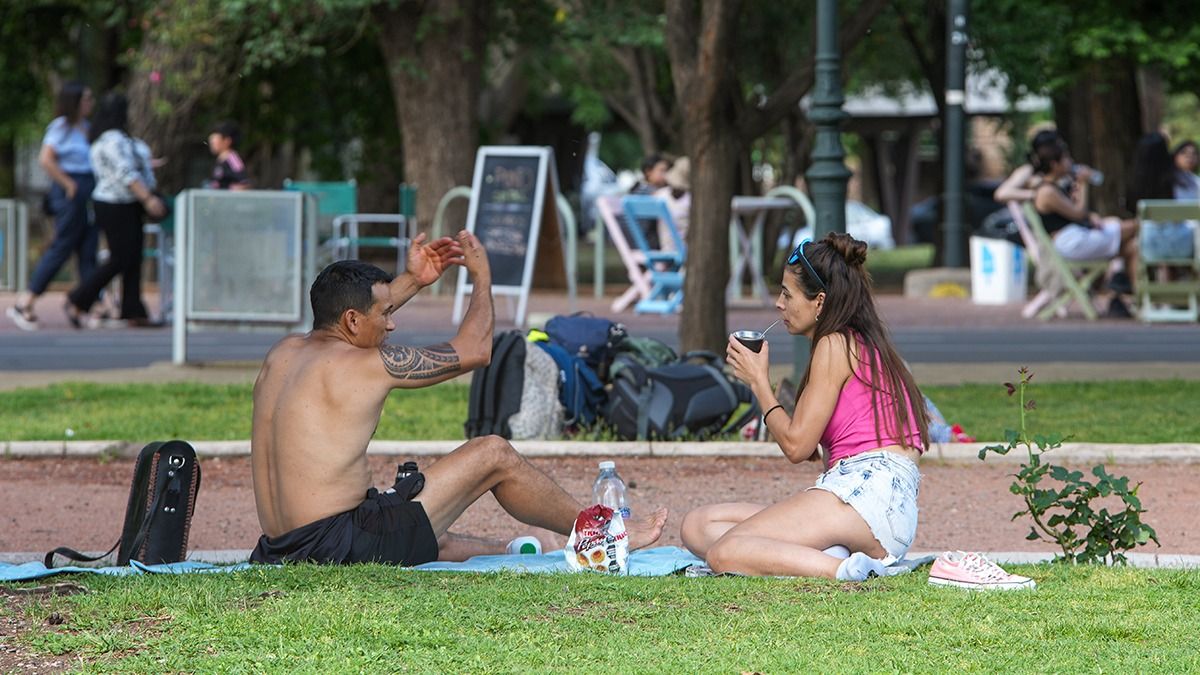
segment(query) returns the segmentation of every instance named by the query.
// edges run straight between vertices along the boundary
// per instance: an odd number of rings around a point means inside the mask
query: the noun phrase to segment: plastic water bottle
[[[630,511],[627,500],[625,483],[616,472],[614,461],[600,461],[599,466],[599,474],[593,486],[593,494],[595,503],[606,506],[621,514],[622,518],[626,520],[630,519]]]

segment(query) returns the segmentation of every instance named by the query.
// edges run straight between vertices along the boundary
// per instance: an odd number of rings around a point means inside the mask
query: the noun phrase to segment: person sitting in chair
[[[1074,164],[1066,143],[1061,138],[1058,142],[1035,147],[1029,158],[1035,172],[1044,179],[1035,189],[1034,205],[1043,222],[1044,229],[1053,239],[1055,248],[1065,260],[1089,260],[1115,258],[1118,254],[1124,259],[1125,272],[1112,275],[1108,286],[1114,293],[1109,306],[1108,317],[1126,318],[1133,316],[1119,294],[1132,292],[1130,280],[1136,271],[1138,226],[1135,220],[1123,221],[1114,217],[1102,218],[1087,208],[1091,169]]]

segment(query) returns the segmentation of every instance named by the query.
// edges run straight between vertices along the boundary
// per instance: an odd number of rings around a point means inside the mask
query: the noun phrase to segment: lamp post
[[[840,139],[840,123],[849,116],[841,109],[844,101],[840,79],[840,55],[838,51],[837,24],[837,0],[819,0],[817,4],[817,44],[815,74],[815,88],[809,117],[816,127],[815,141],[812,156],[813,162],[806,174],[816,215],[814,238],[818,240],[830,232],[845,232],[845,210],[846,186],[851,173],[844,163],[845,152]]]
[[[947,41],[947,84],[945,94],[946,117],[945,136],[945,186],[943,234],[944,260],[946,267],[964,267],[964,213],[963,190],[965,147],[964,129],[965,77],[965,55],[967,39],[967,20],[968,0],[948,0]]]
[[[806,176],[815,211],[814,239],[819,240],[830,232],[845,232],[845,214],[846,186],[851,173],[844,163],[845,152],[841,142],[839,126],[848,116],[842,108],[844,101],[840,76],[840,58],[837,35],[838,21],[837,0],[817,0],[817,46],[815,64],[815,88],[809,118],[816,127],[815,139],[811,165]],[[797,335],[794,346],[794,376],[798,383],[807,367],[809,350],[808,339]]]

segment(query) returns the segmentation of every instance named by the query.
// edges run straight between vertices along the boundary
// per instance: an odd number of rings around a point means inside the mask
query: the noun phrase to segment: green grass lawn
[[[874,287],[878,290],[899,291],[903,289],[904,276],[911,270],[929,268],[933,263],[935,252],[933,244],[917,244],[898,247],[891,250],[873,250],[869,252],[866,264],[867,270],[871,274]]]
[[[1200,573],[1185,571],[1041,565],[1014,569],[1039,581],[1037,592],[975,593],[926,585],[926,571],[858,584],[782,579],[726,578],[615,578],[589,574],[551,575],[423,573],[376,566],[342,568],[294,567],[212,575],[74,578],[91,589],[91,593],[35,601],[22,609],[31,628],[16,638],[36,652],[83,660],[86,670],[133,672],[485,672],[793,672],[966,671],[987,672],[1189,672],[1200,668],[1200,624],[1195,620],[1200,602]],[[64,621],[52,627],[46,619],[55,611]]]
[[[149,439],[234,440],[250,438],[251,385],[161,384],[82,384],[76,383],[0,392],[0,440],[63,440],[69,428],[75,440],[121,440],[139,442]],[[1031,432],[1071,434],[1077,441],[1150,443],[1195,442],[1200,438],[1200,415],[1196,415],[1196,402],[1200,400],[1200,381],[1127,381],[1096,383],[1038,383],[1030,389],[1038,409],[1032,415]],[[467,415],[468,386],[445,384],[425,389],[393,392],[386,405],[375,437],[392,440],[462,439],[462,427]],[[1000,385],[966,385],[958,386],[931,386],[924,389],[950,422],[962,425],[967,433],[981,440],[1002,440],[1006,428],[1016,427],[1016,404]]]

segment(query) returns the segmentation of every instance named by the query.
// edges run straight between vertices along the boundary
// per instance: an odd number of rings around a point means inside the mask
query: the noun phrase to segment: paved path
[[[1044,323],[1020,318],[1018,306],[982,307],[961,299],[907,299],[897,296],[880,296],[879,305],[903,357],[914,364],[1003,364],[1006,371],[1019,364],[1081,364],[1084,370],[1103,369],[1104,364],[1145,364],[1148,377],[1169,376],[1177,365],[1176,377],[1200,377],[1200,325],[1144,325],[1127,321],[1088,322],[1077,319]],[[62,303],[60,294],[46,294],[38,306],[44,326],[39,332],[21,332],[5,317],[0,319],[0,374],[27,371],[85,371],[144,367],[171,359],[171,332],[168,328],[71,330],[56,308]],[[189,359],[198,362],[243,361],[258,362],[283,332],[264,328],[252,330],[231,328],[202,330],[190,336]],[[454,332],[449,320],[451,299],[422,294],[399,312],[396,339],[413,344],[428,344],[448,339]],[[608,311],[608,299],[581,298],[575,307],[624,322],[632,334],[651,336],[677,347],[678,316],[614,315]],[[768,325],[777,315],[772,308],[737,306],[727,311],[729,328]],[[571,310],[564,297],[542,293],[531,299],[532,320]],[[773,336],[772,361],[779,366],[790,366],[796,342],[783,335]],[[498,330],[512,327],[510,310],[502,299],[497,304]],[[0,294],[0,310],[12,305],[14,294]]]

